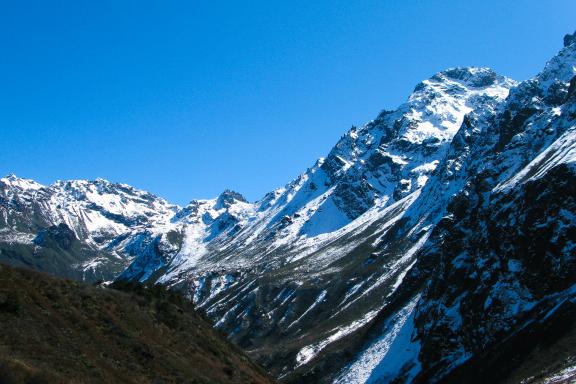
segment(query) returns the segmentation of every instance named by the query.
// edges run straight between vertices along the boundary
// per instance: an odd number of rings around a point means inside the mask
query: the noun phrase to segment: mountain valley
[[[165,287],[186,297],[213,322],[214,326],[280,382],[289,383],[556,383],[576,381],[576,349],[574,324],[576,309],[576,34],[565,37],[564,46],[535,77],[518,83],[487,68],[470,67],[446,69],[419,83],[406,102],[393,111],[381,111],[374,120],[346,132],[329,153],[291,182],[249,203],[240,193],[228,190],[212,200],[193,200],[184,208],[125,184],[112,183],[102,179],[59,181],[48,187],[13,175],[0,179],[0,262],[89,283],[135,282]],[[254,373],[265,383],[266,375]]]

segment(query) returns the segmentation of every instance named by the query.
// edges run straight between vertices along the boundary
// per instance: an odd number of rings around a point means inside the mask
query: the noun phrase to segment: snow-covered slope
[[[216,202],[193,202],[179,216],[180,220],[202,223],[207,227],[201,230],[187,228],[188,237],[204,241],[190,241],[170,267],[170,278],[199,269],[214,269],[212,263],[206,261],[233,263],[239,268],[251,265],[257,260],[265,257],[268,263],[271,255],[281,254],[282,262],[304,257],[319,247],[314,245],[334,238],[334,234],[373,207],[385,208],[395,203],[421,187],[445,153],[465,114],[476,109],[482,109],[503,100],[514,82],[484,68],[460,68],[444,71],[419,84],[407,102],[396,111],[381,113],[376,120],[359,129],[353,128],[343,136],[326,158],[322,159],[285,187],[269,193],[261,200],[253,204],[238,204],[230,213],[229,219],[235,222],[234,235],[214,230],[211,220],[221,214],[212,207]],[[208,221],[197,219],[203,216],[206,209],[213,213]],[[209,258],[199,265],[196,260],[203,255]],[[287,255],[287,248],[295,248],[292,258]],[[191,217],[184,217],[189,210]]]
[[[181,226],[182,245],[177,253],[167,257],[149,253],[136,259],[121,277],[128,279],[151,280],[183,290],[237,342],[248,350],[277,375],[290,374],[294,368],[303,367],[328,345],[350,334],[370,321],[386,304],[386,299],[400,284],[408,268],[413,265],[416,253],[429,235],[431,220],[417,219],[404,238],[391,231],[406,221],[406,213],[439,163],[448,153],[452,140],[467,115],[473,111],[493,111],[506,97],[514,82],[485,68],[457,68],[441,72],[418,85],[408,100],[395,111],[383,111],[375,120],[360,128],[353,128],[342,137],[330,153],[285,187],[272,192],[259,201],[249,204],[236,194],[224,205],[217,200],[193,202],[176,215],[172,222]]]
[[[512,89],[508,98],[492,111],[475,111],[467,115],[446,156],[405,216],[410,224],[425,217],[436,225],[417,255],[417,260],[387,305],[363,336],[363,342],[355,344],[354,337],[362,337],[362,333],[353,335],[347,342],[355,356],[336,378],[337,383],[352,376],[367,378],[358,382],[431,382],[478,383],[503,381],[512,369],[532,352],[569,331],[576,312],[576,254],[575,250],[576,224],[575,132],[576,128],[576,45],[570,43],[549,62],[540,74]],[[336,349],[315,364],[316,372],[305,377],[319,378],[322,374],[329,375],[339,364],[330,364],[330,360],[346,361]],[[414,297],[418,300],[413,313],[404,321],[393,320],[413,304]],[[447,202],[447,209],[434,205],[435,201]],[[393,347],[399,343],[399,352],[393,353]],[[357,369],[363,369],[362,375],[356,375]],[[401,325],[390,327],[390,321]]]

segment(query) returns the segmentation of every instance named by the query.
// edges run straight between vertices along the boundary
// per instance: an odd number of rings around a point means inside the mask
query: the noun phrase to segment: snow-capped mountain
[[[575,329],[572,325],[576,310],[576,255],[574,242],[576,238],[576,183],[574,163],[576,159],[576,77],[576,44],[567,44],[545,67],[541,73],[511,89],[509,97],[488,115],[469,114],[434,176],[422,190],[419,200],[406,213],[411,216],[452,190],[459,192],[452,198],[417,256],[417,261],[392,299],[390,306],[399,308],[384,315],[371,326],[373,337],[356,349],[357,353],[335,382],[441,382],[470,383],[501,382],[523,369],[522,362],[542,350],[556,350],[552,346]],[[535,361],[536,373],[552,361]],[[558,354],[567,359],[574,353],[573,346]],[[516,376],[517,382],[528,377]]]
[[[60,275],[91,280],[103,279],[108,280],[112,279],[128,266],[133,255],[125,250],[133,232],[140,232],[145,229],[151,233],[166,236],[168,232],[164,228],[179,208],[146,192],[137,190],[125,184],[114,184],[101,179],[94,181],[77,180],[71,181],[59,181],[49,186],[44,186],[33,181],[10,175],[0,180],[0,239],[2,259],[9,260],[18,265],[28,265]],[[65,262],[57,255],[66,254]]]
[[[185,237],[188,243],[169,265],[146,266],[156,268],[166,267],[170,272],[164,281],[170,280],[174,276],[192,273],[196,270],[214,269],[214,264],[223,263],[239,268],[255,265],[256,259],[265,258],[268,265],[274,260],[281,263],[301,258],[319,248],[315,243],[330,240],[336,232],[350,223],[371,208],[389,206],[422,187],[446,151],[451,140],[466,114],[472,110],[486,108],[504,99],[514,82],[483,68],[461,68],[444,71],[421,83],[407,102],[396,111],[381,113],[376,120],[359,129],[353,128],[345,134],[326,158],[322,159],[286,187],[273,191],[256,203],[248,204],[238,195],[230,196],[229,208],[218,202],[222,197],[213,201],[194,201],[175,218],[186,225]]]
[[[379,297],[390,294],[414,259],[417,244],[421,244],[429,226],[423,225],[414,240],[404,241],[401,247],[408,252],[400,259],[383,251],[381,244],[388,242],[383,237],[394,222],[400,220],[449,148],[452,139],[467,114],[474,110],[491,110],[505,99],[514,82],[484,68],[458,68],[442,72],[419,84],[407,102],[395,111],[383,112],[373,121],[361,128],[353,128],[343,136],[331,152],[286,187],[267,194],[262,200],[250,204],[237,194],[227,193],[215,200],[193,202],[176,215],[172,221],[181,225],[182,247],[173,255],[148,253],[134,261],[121,278],[147,280],[152,275],[157,282],[182,289],[243,347],[248,348],[279,376],[307,362],[326,345],[368,322],[385,304]],[[285,346],[285,350],[270,352],[268,345],[278,339],[294,339],[293,346]],[[323,321],[318,321],[317,315],[329,308],[329,312],[322,315]]]
[[[384,111],[363,127],[350,129],[327,155],[289,184],[251,203],[234,191],[225,191],[216,199],[194,201],[180,208],[145,192],[101,180],[58,182],[48,187],[12,176],[0,180],[0,259],[83,278],[118,278],[160,283],[185,292],[227,335],[284,382],[386,383],[391,382],[485,382],[523,369],[521,364],[535,348],[545,349],[534,335],[553,344],[572,331],[576,299],[576,201],[576,122],[576,35],[569,35],[562,50],[532,79],[517,83],[486,68],[453,68],[437,74],[417,85],[407,102],[394,111]],[[502,362],[516,353],[525,356],[503,372]]]

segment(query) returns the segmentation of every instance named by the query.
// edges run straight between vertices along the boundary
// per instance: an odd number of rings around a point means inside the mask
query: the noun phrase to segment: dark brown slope
[[[0,265],[0,383],[256,383],[271,383],[272,381],[264,371],[253,363],[219,334],[182,298],[159,288],[148,290],[138,288],[130,292],[94,287],[71,281],[53,278],[37,272]]]

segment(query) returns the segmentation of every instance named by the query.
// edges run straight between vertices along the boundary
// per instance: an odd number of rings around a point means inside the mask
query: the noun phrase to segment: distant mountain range
[[[426,383],[545,382],[556,377],[576,377],[576,177],[576,34],[565,37],[564,47],[534,78],[518,83],[486,68],[451,68],[417,84],[409,100],[394,111],[384,111],[363,127],[349,129],[327,155],[283,188],[270,192],[257,202],[248,202],[239,193],[227,190],[214,200],[195,200],[183,208],[130,186],[102,181],[60,181],[48,187],[13,175],[0,179],[0,261],[87,281],[119,279],[161,284],[184,293],[238,345],[284,383]]]

